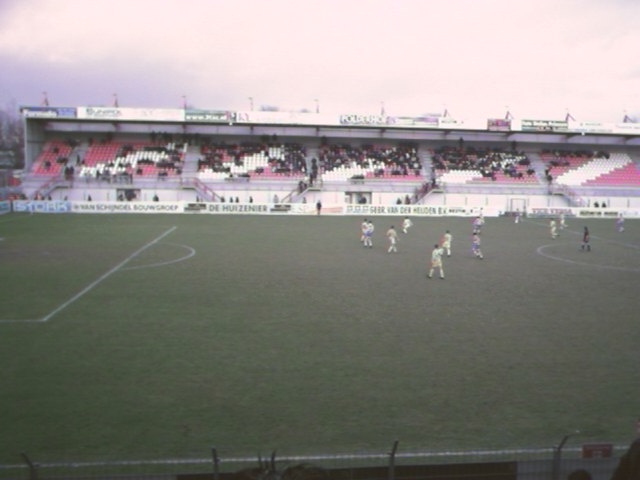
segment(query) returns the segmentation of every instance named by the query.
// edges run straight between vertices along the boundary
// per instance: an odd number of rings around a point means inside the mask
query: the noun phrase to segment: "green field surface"
[[[488,218],[482,234],[484,260],[475,259],[470,250],[470,218],[416,218],[408,235],[400,233],[399,252],[388,254],[384,231],[402,218],[375,217],[374,249],[364,249],[359,241],[361,217],[324,216],[104,215],[6,215],[0,218],[0,464],[18,464],[20,451],[51,460],[166,458],[205,456],[213,444],[225,455],[252,455],[277,449],[280,454],[293,455],[386,451],[395,439],[408,451],[550,447],[565,435],[580,430],[580,442],[629,443],[640,396],[640,222],[627,219],[625,232],[617,233],[614,220],[568,220],[568,228],[551,240],[546,220]],[[453,256],[444,260],[446,280],[426,279],[430,250],[448,228],[453,234]],[[592,232],[592,252],[580,251],[581,231],[586,224]]]

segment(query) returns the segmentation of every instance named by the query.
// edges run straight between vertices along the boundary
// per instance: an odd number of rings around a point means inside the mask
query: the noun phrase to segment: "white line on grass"
[[[604,264],[597,264],[568,259],[563,257],[550,254],[545,252],[548,248],[558,246],[564,244],[558,243],[550,244],[543,245],[537,248],[536,253],[540,255],[549,259],[563,262],[576,265],[581,265],[603,269],[617,270],[621,271],[636,272],[640,271],[638,268],[622,267]],[[588,251],[584,255],[591,255]],[[565,243],[564,245],[570,245]]]
[[[627,247],[635,249],[640,249],[640,245],[631,243],[625,242],[621,240],[616,240],[608,238],[603,238],[596,235],[590,234],[590,238],[599,240],[605,243],[609,243],[616,244]],[[578,231],[572,229],[566,228],[558,231],[562,232],[573,234],[581,237],[583,233],[583,230]],[[549,228],[548,224],[544,224],[536,221],[530,220],[525,220],[529,222],[536,225],[545,226]]]
[[[563,245],[563,243],[558,242],[556,243],[548,244],[539,246],[536,250],[537,254],[551,260],[558,261],[570,264],[613,270],[632,272],[639,272],[640,269],[631,267],[621,267],[605,264],[597,264],[568,259],[563,257],[545,252],[547,250],[551,247]],[[593,235],[590,235],[591,239],[596,239],[604,243],[616,244],[625,247],[636,249],[640,249],[639,245],[618,240],[604,238]],[[566,228],[560,231],[581,237],[583,232]],[[536,225],[548,226],[537,221],[527,220],[529,222]]]
[[[189,252],[185,255],[175,259],[157,263],[144,265],[135,266],[123,268],[123,270],[135,270],[149,268],[153,268],[158,267],[165,266],[183,261],[195,256],[196,252],[195,249],[189,246],[180,244],[172,244],[168,244],[180,247],[181,247]]]
[[[133,259],[171,233],[178,227],[174,226],[160,235],[150,242],[131,254],[130,256],[94,281],[68,300],[40,319],[12,320],[0,320],[0,323],[45,323],[58,313],[76,301],[97,286],[97,285],[116,272]]]

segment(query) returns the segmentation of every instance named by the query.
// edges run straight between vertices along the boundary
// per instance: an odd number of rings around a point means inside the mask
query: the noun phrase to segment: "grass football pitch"
[[[20,451],[51,460],[205,457],[213,445],[224,455],[252,455],[277,450],[282,455],[384,451],[397,439],[404,451],[548,447],[579,429],[575,442],[608,442],[625,445],[631,439],[640,396],[640,222],[627,220],[625,233],[617,233],[613,220],[568,220],[568,228],[551,240],[546,220],[488,218],[482,234],[484,260],[474,259],[470,249],[471,220],[467,218],[413,218],[414,225],[406,236],[400,232],[399,253],[387,254],[386,230],[402,218],[375,217],[374,249],[364,249],[360,242],[360,218],[330,216],[96,215],[7,215],[0,218],[0,465],[18,463]],[[453,234],[453,256],[444,260],[446,280],[426,279],[430,250],[448,228]],[[592,232],[592,252],[580,251],[581,233],[585,224]]]

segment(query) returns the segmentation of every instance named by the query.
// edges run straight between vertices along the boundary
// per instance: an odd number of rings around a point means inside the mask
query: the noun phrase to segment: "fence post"
[[[398,445],[398,440],[396,440],[393,445],[391,452],[390,451],[389,463],[388,480],[395,480],[395,456],[397,451]]]
[[[573,434],[565,435],[558,446],[554,450],[553,456],[552,475],[552,480],[560,480],[560,475],[562,454],[562,450],[565,444],[570,437],[581,432],[577,431]]]
[[[33,463],[26,454],[27,453],[21,453],[21,455],[24,460],[28,466],[29,470],[29,479],[32,480],[38,480],[37,464]]]
[[[214,447],[212,447],[212,451],[213,467],[214,480],[219,480],[220,475],[219,468],[219,458],[217,453],[217,449]]]

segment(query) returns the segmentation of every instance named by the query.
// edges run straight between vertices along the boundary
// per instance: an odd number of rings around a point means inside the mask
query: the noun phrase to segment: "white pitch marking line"
[[[55,315],[76,301],[94,288],[100,283],[117,271],[134,258],[149,248],[174,231],[178,227],[174,226],[133,253],[123,261],[88,285],[78,293],[52,311],[41,319],[21,320],[0,320],[0,323],[16,323],[20,322],[29,323],[44,323],[50,320]]]
[[[595,239],[600,240],[606,243],[611,243],[635,249],[640,249],[640,245],[629,243],[619,240],[610,239],[604,238],[591,234],[590,235],[591,239]],[[582,235],[584,231],[578,231],[566,228],[560,231],[564,232],[569,233],[577,235]],[[530,223],[542,226],[549,226],[542,223],[536,221],[530,220],[524,220]]]
[[[163,262],[145,265],[135,266],[123,268],[123,270],[129,271],[130,270],[134,270],[159,267],[165,266],[183,261],[195,256],[196,252],[194,248],[186,245],[176,244],[169,244],[179,247],[181,247],[190,252],[179,258]]]
[[[542,256],[552,260],[559,261],[571,264],[597,268],[604,269],[623,271],[632,272],[639,272],[640,269],[636,268],[626,267],[619,267],[611,265],[596,264],[574,260],[572,260],[558,256],[547,253],[545,251],[547,248],[556,246],[563,245],[562,243],[555,243],[553,244],[549,244],[543,245],[537,248],[536,253]],[[586,255],[591,255],[587,251]],[[566,242],[564,245],[568,245]]]

